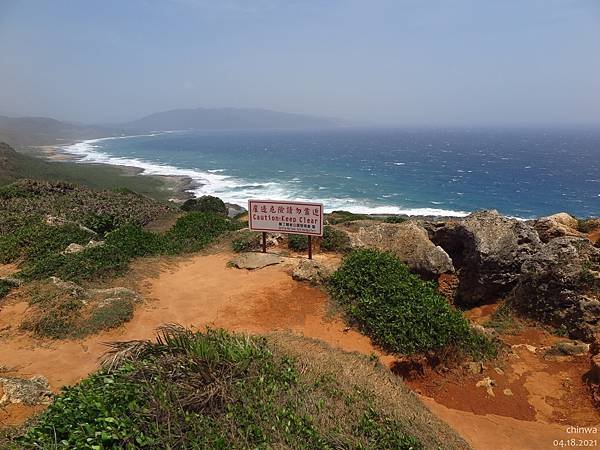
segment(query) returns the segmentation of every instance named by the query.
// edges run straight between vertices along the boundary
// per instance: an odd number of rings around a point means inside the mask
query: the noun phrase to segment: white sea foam
[[[63,152],[76,156],[79,163],[96,163],[120,166],[136,167],[142,170],[141,175],[177,176],[188,177],[197,185],[189,191],[195,196],[214,195],[227,202],[246,206],[248,199],[263,198],[319,202],[325,204],[325,211],[344,210],[360,214],[400,214],[412,216],[447,216],[464,217],[470,213],[466,211],[458,211],[435,208],[409,208],[392,205],[381,205],[371,204],[367,201],[344,198],[305,198],[297,185],[301,180],[295,177],[287,182],[272,182],[258,183],[226,175],[226,169],[211,169],[207,170],[191,169],[186,169],[167,164],[135,158],[121,157],[112,155],[104,151],[99,143],[107,140],[157,136],[161,132],[143,135],[111,137],[87,140],[60,148]]]

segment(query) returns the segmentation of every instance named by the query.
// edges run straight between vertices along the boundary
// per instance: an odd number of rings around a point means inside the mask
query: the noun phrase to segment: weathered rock
[[[483,363],[481,362],[475,362],[471,361],[471,362],[466,363],[465,367],[469,373],[477,375],[483,373],[484,367]]]
[[[495,380],[492,379],[488,377],[485,377],[485,378],[476,383],[476,387],[483,387],[485,388],[487,393],[491,396],[495,396],[493,389],[494,386],[496,386]]]
[[[441,274],[455,271],[450,257],[444,250],[430,241],[427,231],[415,221],[408,221],[398,224],[380,223],[364,220],[355,232],[348,232],[352,248],[366,247],[392,252],[412,269],[429,278],[436,278]]]
[[[333,265],[325,264],[314,260],[302,259],[293,271],[291,276],[298,281],[307,281],[313,284],[317,285],[325,283],[330,277],[336,269]]]
[[[597,354],[591,358],[591,368],[588,374],[588,378],[590,381],[592,383],[600,385],[600,354]]]
[[[84,250],[85,250],[85,246],[75,243],[70,243],[63,252],[65,254],[71,254],[78,253]]]
[[[111,287],[113,288],[99,289],[87,289],[87,295],[90,296],[98,295],[102,296],[119,297],[137,297],[137,292],[133,290],[123,287]]]
[[[585,237],[585,235],[577,230],[578,224],[578,220],[566,213],[558,213],[535,221],[534,227],[538,234],[542,242],[546,243],[555,238],[560,237],[568,236]]]
[[[21,403],[27,405],[48,404],[51,402],[52,394],[49,390],[49,383],[45,377],[38,375],[29,379],[15,378],[0,378],[0,390],[4,393],[0,399],[0,406],[9,403]]]
[[[249,252],[247,253],[242,253],[232,260],[230,263],[234,266],[240,269],[244,269],[253,270],[262,268],[268,266],[278,264],[283,262],[284,258],[274,254],[255,252]]]
[[[1,281],[16,287],[16,286],[20,286],[25,282],[21,279],[17,278],[14,277],[8,276],[6,277],[0,277],[0,281]]]
[[[471,305],[489,302],[507,294],[517,282],[523,262],[540,250],[542,244],[536,232],[531,226],[519,221],[503,217],[496,211],[481,211],[472,214],[461,220],[427,225],[433,243],[439,245],[451,258],[460,280],[457,296],[457,303]]]
[[[578,341],[562,341],[553,345],[546,353],[546,355],[578,356],[583,355],[588,353],[590,348],[590,344]]]
[[[600,249],[596,248],[586,239],[571,237],[554,238],[522,265],[522,271],[517,284],[511,295],[514,305],[526,315],[549,325],[566,328],[571,338],[592,342],[595,334],[600,331]]]
[[[46,215],[44,219],[44,224],[51,226],[63,226],[69,224],[73,224],[77,225],[80,229],[89,233],[92,235],[97,235],[97,233],[89,228],[82,225],[76,222],[71,221],[61,217],[57,217],[49,215]]]
[[[56,287],[63,290],[71,292],[72,295],[77,296],[83,296],[86,292],[84,288],[80,286],[75,283],[68,281],[64,281],[57,277],[51,275],[50,279]]]

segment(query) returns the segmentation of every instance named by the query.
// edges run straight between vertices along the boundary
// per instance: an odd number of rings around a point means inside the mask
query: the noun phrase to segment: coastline
[[[136,166],[107,164],[103,163],[85,162],[79,162],[82,158],[68,152],[64,151],[63,147],[83,142],[86,140],[77,140],[64,142],[59,145],[53,144],[30,147],[35,151],[30,150],[23,153],[54,163],[74,164],[91,167],[96,167],[119,171],[122,177],[137,177],[156,180],[159,182],[163,190],[171,193],[169,200],[177,203],[181,203],[195,197],[191,191],[200,187],[199,183],[188,176],[182,175],[170,175],[144,174],[144,169]]]

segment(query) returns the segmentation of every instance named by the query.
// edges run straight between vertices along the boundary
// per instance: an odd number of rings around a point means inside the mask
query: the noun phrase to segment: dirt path
[[[325,293],[309,285],[292,280],[285,265],[272,266],[256,271],[247,271],[226,267],[232,255],[225,253],[212,255],[200,255],[161,266],[155,275],[148,276],[137,285],[147,302],[138,308],[132,321],[117,330],[102,333],[80,341],[57,341],[33,339],[30,335],[14,332],[15,326],[27,314],[27,304],[22,302],[11,303],[0,310],[0,339],[0,366],[4,365],[20,376],[43,375],[49,380],[52,390],[58,390],[61,386],[74,383],[98,367],[97,358],[104,350],[103,341],[153,338],[155,327],[163,323],[176,322],[199,330],[207,326],[254,333],[283,330],[324,341],[343,350],[378,355],[384,364],[391,366],[396,360],[392,357],[383,355],[373,346],[368,338],[353,330],[348,330],[340,317],[328,315],[328,301]],[[552,440],[577,437],[565,432],[567,421],[563,424],[550,423],[552,416],[536,415],[535,404],[530,404],[533,413],[515,418],[500,414],[449,407],[430,399],[423,397],[430,409],[446,421],[477,449],[552,448]],[[0,423],[20,422],[31,411],[22,407],[12,406],[0,414]],[[581,435],[582,438],[595,438],[600,439],[599,435]],[[538,397],[543,401],[546,394],[540,389]],[[584,425],[574,421],[573,425]]]

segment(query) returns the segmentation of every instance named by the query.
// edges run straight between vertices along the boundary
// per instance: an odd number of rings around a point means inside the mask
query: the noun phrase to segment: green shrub
[[[326,222],[332,225],[340,224],[351,221],[362,220],[369,220],[374,219],[367,215],[361,214],[357,214],[346,211],[339,210],[341,211],[333,211],[326,216]]]
[[[398,216],[390,216],[385,219],[386,224],[387,223],[402,223],[406,221],[408,219]]]
[[[46,225],[40,221],[20,227],[16,231],[0,236],[0,262],[6,263],[14,261],[22,257],[29,260],[41,258],[51,254],[61,252],[71,243],[84,244],[88,242],[93,235],[74,224],[68,224],[61,226],[54,226]]]
[[[410,354],[441,350],[446,347],[455,346],[478,357],[488,351],[487,340],[482,336],[473,334],[468,322],[459,311],[455,310],[438,294],[434,283],[424,281],[410,271],[408,267],[392,254],[373,250],[357,250],[348,255],[341,266],[332,276],[330,282],[331,294],[345,309],[352,320],[377,343],[387,350],[404,354]]]
[[[218,236],[232,229],[232,222],[225,218],[211,213],[192,212],[178,219],[176,223],[164,236],[166,252],[171,254],[196,251],[203,248]]]
[[[181,207],[182,211],[190,212],[194,211],[197,212],[212,213],[226,217],[228,214],[228,209],[224,202],[220,198],[206,195],[199,198],[191,199],[184,202]]]
[[[321,249],[327,251],[346,252],[351,249],[351,245],[349,236],[344,232],[333,227],[325,224],[323,231],[323,236],[321,242]]]
[[[115,230],[119,225],[119,223],[116,217],[110,214],[98,214],[92,213],[85,217],[81,224],[102,236],[111,231]]]
[[[163,234],[159,234],[147,231],[138,226],[130,224],[122,226],[107,234],[104,245],[90,248],[75,254],[49,254],[28,262],[21,273],[27,279],[40,279],[55,275],[64,280],[80,281],[107,278],[123,273],[133,258],[165,254],[176,254],[201,250],[216,237],[230,229],[230,221],[214,214],[193,212],[181,217],[170,230]]]
[[[11,283],[5,280],[0,280],[0,299],[1,299],[8,295],[8,294],[12,289],[14,287],[13,283]]]
[[[133,318],[134,308],[134,302],[130,299],[117,298],[113,300],[107,305],[93,309],[87,323],[82,327],[85,331],[85,334],[92,334],[101,331],[117,327],[120,325],[129,321]]]
[[[305,235],[292,234],[288,234],[287,236],[288,248],[292,250],[299,251],[306,251],[308,248],[308,237]]]
[[[255,250],[260,248],[261,244],[261,234],[247,230],[244,230],[236,234],[232,241],[232,249],[236,252],[243,252]]]
[[[359,389],[341,385],[333,378],[316,382],[306,378],[287,355],[273,353],[264,339],[229,334],[220,330],[197,333],[171,326],[162,328],[156,342],[134,342],[115,344],[112,356],[113,369],[92,375],[75,386],[66,388],[16,443],[26,448],[54,448],[57,441],[61,448],[196,448],[200,449],[261,448],[329,449],[334,448],[390,449],[418,449],[423,447],[417,440],[401,432],[406,426],[375,407],[368,394]],[[339,416],[331,415],[329,408],[339,411]]]

